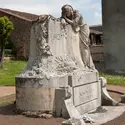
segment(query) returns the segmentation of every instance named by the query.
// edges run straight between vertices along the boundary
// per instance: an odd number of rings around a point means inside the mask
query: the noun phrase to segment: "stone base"
[[[103,113],[98,112],[91,114],[84,114],[87,116],[92,118],[93,120],[94,118],[95,123],[92,124],[95,125],[100,125],[108,122],[109,121],[110,121],[122,115],[125,111],[125,106],[104,106],[105,109],[107,109],[107,111]],[[89,123],[87,124],[86,122],[86,125],[91,125]]]
[[[82,120],[80,119],[76,118],[78,119],[70,118],[70,119],[63,122],[62,121],[62,125],[92,125],[90,124],[95,125],[101,125],[115,119],[116,118],[122,115],[125,111],[125,106],[105,106],[102,108],[108,110],[104,112],[95,112],[91,113],[87,114],[89,113],[84,114],[83,118],[81,119],[87,119],[83,121],[85,122],[83,123],[79,122]]]
[[[22,88],[17,87],[16,90],[17,94],[16,95],[16,106],[17,110],[19,110],[23,112],[36,112],[34,113],[39,114],[39,112],[44,113],[46,113],[51,114],[55,116],[63,116],[64,118],[68,118],[69,116],[66,109],[65,108],[64,102],[65,94],[65,89],[46,88]]]
[[[87,71],[85,72],[77,72],[73,74],[65,75],[61,76],[51,77],[49,79],[45,78],[32,78],[16,77],[16,105],[17,109],[22,111],[41,112],[49,112],[54,115],[59,116],[63,116],[61,117],[68,118],[69,116],[67,110],[64,103],[64,100],[71,97],[73,104],[80,113],[83,114],[90,111],[95,109],[101,105],[101,84],[99,81],[98,71]]]
[[[35,78],[26,78],[16,77],[16,106],[17,110],[19,110],[23,112],[34,112],[38,114],[40,113],[38,112],[47,112],[53,115],[66,117],[70,117],[69,116],[66,109],[65,110],[64,100],[66,96],[66,89],[68,85],[68,77],[66,76],[61,76],[59,77],[53,77],[49,79]]]

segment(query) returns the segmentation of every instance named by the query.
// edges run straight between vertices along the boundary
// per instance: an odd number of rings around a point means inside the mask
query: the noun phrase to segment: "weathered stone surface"
[[[55,98],[55,89],[51,88],[52,89],[48,88],[31,88],[21,87],[23,88],[19,87],[16,87],[16,105],[17,109],[25,111],[49,111],[53,112],[53,110],[55,106],[54,102]]]
[[[76,61],[77,65],[79,65],[84,66],[84,65],[81,58],[79,42],[79,33],[74,32],[71,27],[72,26],[68,25],[64,28],[61,26],[60,21],[52,20],[49,21],[49,26],[48,35],[49,33],[48,40],[50,42],[48,42],[51,47],[51,50],[54,56],[58,57],[62,57],[62,61],[66,56],[69,58],[75,59],[73,60]],[[69,60],[64,60],[67,61]],[[74,62],[69,62],[72,63]]]
[[[53,115],[60,116],[67,118],[71,117],[72,118],[62,124],[73,125],[85,125],[84,121],[86,122],[93,123],[93,120],[89,117],[83,114],[90,112],[97,111],[96,109],[101,106],[102,101],[102,97],[114,103],[112,99],[107,93],[105,86],[106,86],[106,81],[103,77],[99,79],[98,71],[95,70],[93,63],[90,57],[91,57],[88,44],[89,30],[86,24],[85,30],[83,25],[79,25],[81,26],[75,28],[76,33],[70,25],[63,26],[60,22],[62,20],[53,17],[49,15],[43,15],[45,16],[40,16],[38,21],[32,26],[31,34],[30,53],[28,64],[26,68],[23,73],[16,77],[16,105],[17,109],[33,115],[34,117],[38,115],[40,117],[46,117],[46,114],[42,114],[48,112]],[[80,53],[80,49],[82,44],[83,44],[81,52]],[[69,5],[67,9],[72,9]]]
[[[64,88],[67,88],[70,81],[70,83],[72,87],[74,83],[74,86],[72,90],[71,88],[71,97],[74,103],[74,104],[77,108],[82,114],[86,112],[90,111],[97,108],[97,107],[101,105],[101,90],[100,86],[101,86],[98,81],[92,83],[88,81],[88,83],[84,82],[83,80],[79,81],[79,82],[78,81],[79,77],[79,75],[78,78],[74,75],[73,77],[73,81],[72,83],[71,80],[71,76],[69,77],[65,76],[53,78],[52,77],[49,79],[50,80],[38,78],[40,79],[32,78],[23,79],[21,78],[17,78],[17,82],[16,86],[17,92],[17,107],[20,107],[21,110],[25,110],[27,104],[31,106],[26,110],[32,110],[30,109],[35,108],[34,111],[38,109],[39,110],[47,109],[53,111],[57,116],[61,116],[62,113],[64,115],[62,116],[68,117],[66,108],[65,107],[63,103],[66,96],[66,89]],[[39,100],[43,100],[45,103],[44,98],[47,99],[49,105],[51,103],[52,108],[48,108],[50,105],[46,108],[47,104],[46,106],[40,104],[43,103]],[[27,102],[24,100],[28,100],[29,96],[33,94],[31,93],[35,93],[31,96],[29,101]],[[76,85],[74,82],[75,81],[80,83]],[[54,88],[63,88],[61,89],[56,89],[56,93]],[[22,98],[21,100],[20,96],[25,96],[25,98]],[[51,90],[55,92],[49,93],[49,90],[51,91]],[[81,77],[81,80],[83,76],[84,79],[85,78],[83,74]],[[53,103],[55,103],[56,109],[54,106],[53,108],[54,104]],[[30,100],[34,100],[31,104],[31,101]],[[50,99],[50,95],[52,96]],[[26,104],[22,104],[22,103],[26,103]],[[90,77],[91,79],[91,74]],[[35,97],[36,95],[36,99]]]
[[[73,91],[74,95],[74,99],[73,99],[75,107],[76,106],[78,106],[88,102],[94,100],[98,99],[100,93],[101,94],[100,92],[99,94],[99,85],[96,81],[95,83],[89,83],[85,85],[83,85],[79,87],[74,87]]]
[[[85,70],[90,70],[85,68],[81,58],[79,42],[79,33],[75,33],[72,29],[70,25],[67,25],[64,29],[61,25],[59,20],[51,16],[47,16],[45,22],[37,23],[32,26],[31,35],[30,51],[30,55],[27,67],[26,69],[20,76],[25,78],[26,77],[33,77],[37,78],[41,77],[45,78],[46,76],[49,80],[49,77],[53,76],[55,77],[59,75],[65,75],[68,73],[72,73],[77,70],[78,70],[77,73],[80,70],[84,69]]]
[[[27,67],[23,73],[16,77],[16,87],[17,99],[16,104],[18,109],[26,111],[48,111],[52,112],[55,116],[62,116],[68,118],[70,114],[68,114],[67,109],[64,103],[64,100],[70,98],[73,102],[74,107],[82,114],[89,111],[93,110],[100,106],[101,96],[98,72],[95,70],[91,70],[85,67],[83,62],[82,62],[79,43],[79,33],[74,32],[70,25],[66,25],[65,28],[61,26],[60,20],[55,18],[51,16],[46,15],[41,17],[41,19],[32,26],[31,34],[30,51],[30,55]]]
[[[71,118],[75,118],[79,119],[83,117],[82,116],[78,111],[73,104],[73,102],[71,98],[67,99],[66,98],[65,103],[66,107]]]
[[[75,108],[75,106],[73,105],[73,102],[71,98],[65,100],[65,105],[66,105],[66,108],[67,110],[71,119],[68,120],[69,120],[63,123],[62,123],[62,125],[64,124],[64,125],[67,124],[67,125],[70,125],[71,124],[71,125],[85,125],[84,121],[83,122],[82,115],[79,113],[79,111]],[[65,123],[65,124],[64,123]]]
[[[67,111],[65,106],[64,101],[66,94],[66,90],[64,89],[56,89],[55,94],[55,116],[59,116],[57,117],[63,116],[65,118],[69,118],[69,115]]]
[[[64,75],[63,76],[49,77],[48,79],[46,78],[34,78],[36,77],[32,78],[33,77],[29,78],[16,77],[16,86],[19,87],[28,87],[31,88],[29,87],[33,88],[31,87],[38,88],[42,88],[40,87],[45,88],[54,88],[67,87],[68,85],[68,76]]]
[[[87,74],[87,72],[84,74],[85,73],[81,74],[76,74],[76,75],[74,74],[73,76],[69,76],[69,83],[73,88],[72,87],[72,92],[73,98],[72,96],[73,102],[73,103],[77,109],[78,109],[81,114],[83,114],[90,111],[95,109],[100,106],[101,106],[101,83],[97,80],[99,80],[98,72],[88,72]]]
[[[97,71],[90,71],[92,70],[88,71],[85,70],[77,72],[76,73],[70,76],[69,77],[69,85],[73,87],[79,86],[85,84],[96,82],[99,80],[99,76]]]

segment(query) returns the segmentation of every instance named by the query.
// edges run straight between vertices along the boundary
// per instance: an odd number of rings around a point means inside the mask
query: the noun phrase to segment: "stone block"
[[[72,87],[74,87],[89,83],[97,82],[99,80],[99,76],[97,71],[81,71],[83,72],[79,72],[74,74],[68,77],[70,78],[68,79],[69,81],[69,85]]]
[[[23,77],[18,77],[20,76],[16,77],[16,86],[19,87],[28,87],[41,88],[39,87],[48,88],[54,88],[67,87],[68,85],[68,77],[67,75],[63,75],[61,76],[57,76],[53,77],[52,75],[52,77],[50,76],[47,80],[46,76],[45,78],[40,78],[30,77],[32,78],[28,77],[30,78],[26,77],[25,78]]]
[[[28,87],[29,88],[25,87],[16,87],[16,108],[23,111],[35,111],[35,112],[39,111],[46,112],[46,111],[53,112],[55,105],[53,102],[54,102],[55,98],[55,89],[53,88],[34,88],[30,87],[32,88]]]
[[[94,110],[100,106],[101,106],[101,84],[98,80],[99,78],[98,76],[98,72],[92,72],[84,74],[70,76],[70,85],[72,86],[72,90],[73,102],[74,105],[78,110],[81,114],[83,114],[92,110]]]

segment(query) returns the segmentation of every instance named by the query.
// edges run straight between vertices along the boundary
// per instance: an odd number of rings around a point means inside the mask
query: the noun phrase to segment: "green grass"
[[[26,61],[13,61],[11,60],[9,61],[10,60],[4,62],[4,68],[2,69],[0,69],[0,85],[12,86],[15,85],[15,77],[16,75],[21,73],[24,69],[26,67],[27,63]],[[102,76],[106,78],[108,83],[108,84],[119,85],[125,85],[125,76],[111,75],[103,74],[105,73],[100,73],[100,76]]]
[[[102,73],[100,73],[100,76],[104,77],[108,80],[107,81],[108,84],[117,85],[125,85],[125,76],[117,75],[109,75]]]
[[[0,107],[7,106],[7,105],[14,104],[14,101],[3,101],[1,102],[0,103]]]
[[[25,61],[15,61],[9,60],[11,61],[8,60],[4,62],[4,68],[2,69],[0,69],[0,85],[4,85],[11,86],[15,85],[15,76],[23,71],[27,64],[27,62]]]

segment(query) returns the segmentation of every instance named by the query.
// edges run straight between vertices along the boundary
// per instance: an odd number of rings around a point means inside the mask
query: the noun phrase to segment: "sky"
[[[102,23],[101,10],[101,0],[0,0],[0,8],[6,8],[20,11],[27,12],[40,15],[45,14],[50,14],[56,17],[60,17],[61,15],[61,7],[65,4],[69,4],[73,6],[73,8],[79,10],[82,14],[85,21],[90,25],[97,25]]]

